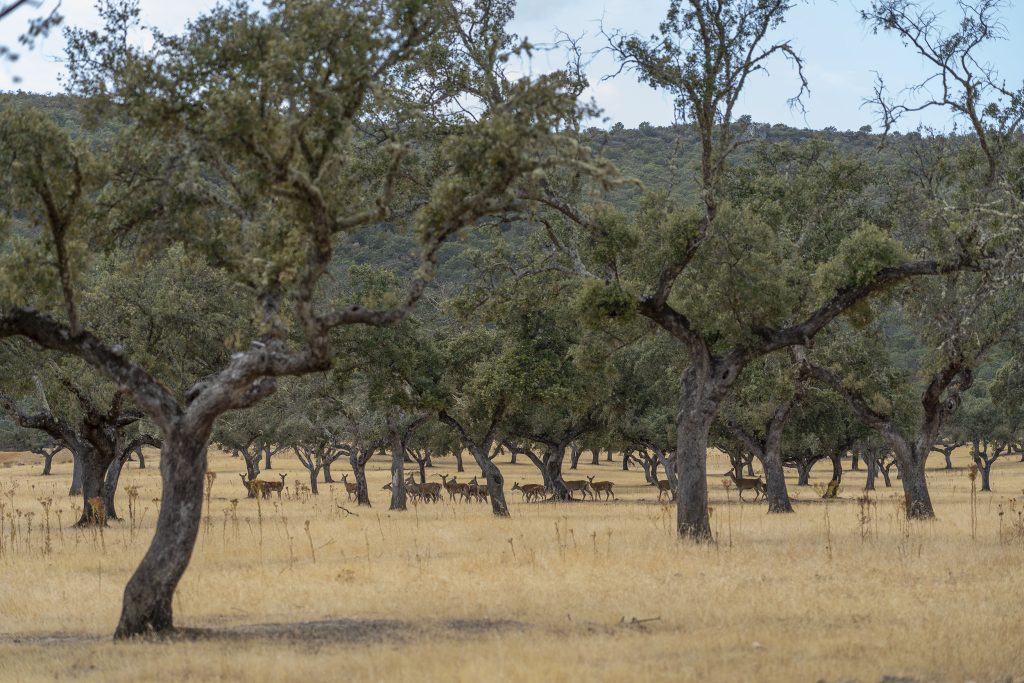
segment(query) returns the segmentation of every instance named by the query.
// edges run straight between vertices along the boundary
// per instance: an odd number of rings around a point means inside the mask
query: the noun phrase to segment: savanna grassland
[[[805,488],[790,482],[797,513],[768,516],[762,504],[741,504],[716,476],[710,481],[716,546],[703,548],[676,539],[673,506],[663,505],[638,471],[623,472],[619,463],[580,464],[581,473],[616,482],[617,501],[526,505],[514,491],[511,520],[494,519],[488,505],[451,503],[412,506],[406,513],[387,512],[387,463],[381,458],[368,466],[372,510],[347,503],[344,485],[322,485],[318,498],[294,490],[307,474],[284,453],[262,479],[289,473],[286,495],[266,501],[247,500],[237,475],[242,463],[220,452],[210,456],[211,485],[196,553],[176,595],[175,618],[183,633],[165,641],[112,643],[123,586],[150,542],[160,491],[156,451],[147,470],[125,469],[117,500],[121,520],[102,531],[71,529],[81,500],[66,496],[71,463],[59,460],[51,477],[41,478],[36,456],[4,453],[0,473],[3,534],[0,575],[0,679],[21,681],[348,680],[568,681],[573,680],[757,681],[878,680],[887,675],[939,681],[992,680],[1024,675],[1023,585],[1024,541],[1020,518],[1024,469],[1015,456],[994,465],[992,494],[977,494],[973,507],[966,452],[955,455],[956,470],[929,469],[938,520],[908,524],[902,512],[898,484],[860,500],[864,472],[847,472],[840,499],[826,504],[816,497],[828,466]],[[532,464],[505,465],[508,484],[539,480]],[[709,472],[725,472],[725,460],[712,455]],[[430,474],[455,470],[449,457]]]

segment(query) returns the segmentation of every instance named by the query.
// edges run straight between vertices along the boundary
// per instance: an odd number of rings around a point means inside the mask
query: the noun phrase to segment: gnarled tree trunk
[[[161,453],[160,466],[163,489],[155,533],[146,554],[125,588],[122,613],[115,633],[117,639],[169,630],[173,627],[172,601],[175,590],[191,558],[201,521],[209,428],[195,429],[185,423],[167,433]]]

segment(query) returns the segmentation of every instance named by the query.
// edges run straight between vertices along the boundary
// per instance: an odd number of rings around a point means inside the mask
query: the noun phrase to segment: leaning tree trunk
[[[108,519],[120,519],[116,512],[114,504],[115,495],[118,487],[120,474],[129,456],[126,452],[123,456],[114,458],[106,470],[103,495]]]
[[[323,473],[323,479],[324,483],[336,483],[332,476],[331,469],[331,462],[325,462],[322,467]]]
[[[831,453],[829,455],[833,469],[832,474],[832,480],[838,484],[841,483],[843,472],[842,461],[843,453]]]
[[[82,463],[81,454],[72,449],[71,450],[73,466],[72,478],[68,495],[71,496],[78,496],[82,495]]]
[[[890,488],[892,485],[891,483],[890,468],[883,465],[879,468],[882,475],[884,484],[886,488]]]
[[[426,474],[425,470],[430,457],[428,456],[423,459],[417,460],[418,468],[420,479],[421,484],[426,484]]]
[[[138,463],[138,469],[145,469],[146,465],[144,452],[142,446],[138,446],[134,451],[136,455]]]
[[[493,514],[499,517],[509,517],[510,513],[504,495],[504,479],[499,467],[488,457],[487,448],[479,447],[470,451],[481,470],[487,482],[487,487]]]
[[[405,450],[401,437],[396,434],[393,438],[392,443],[391,474],[391,498],[389,510],[396,511],[405,511],[407,507],[407,499],[404,474]]]
[[[622,471],[629,471],[629,467],[631,456],[632,451],[628,450],[624,450],[622,454]]]
[[[204,491],[204,477],[207,465],[207,444],[210,430],[179,427],[166,435],[160,461],[162,496],[155,532],[146,554],[125,588],[122,613],[115,634],[116,640],[155,632],[167,631],[173,628],[172,602],[175,590],[190,561],[200,526]]]
[[[573,444],[570,447],[570,469],[575,471],[578,467],[578,463],[582,453],[582,449],[580,449],[577,445]]]
[[[357,505],[370,507],[371,505],[368,495],[368,488],[365,473],[365,461],[361,456],[361,450],[357,447],[353,447],[349,456],[349,460],[357,486],[356,496],[357,500]]]

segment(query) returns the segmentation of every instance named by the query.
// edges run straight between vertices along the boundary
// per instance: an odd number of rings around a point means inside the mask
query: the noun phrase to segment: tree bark
[[[357,505],[370,507],[371,505],[368,495],[368,489],[365,474],[365,465],[368,459],[362,457],[362,449],[354,445],[349,456],[349,460],[357,486]]]
[[[578,466],[578,463],[582,453],[582,450],[575,444],[570,444],[570,470],[576,470]]]
[[[138,463],[138,469],[146,469],[146,464],[145,457],[143,447],[140,446],[134,450],[136,455]]]
[[[125,588],[122,613],[115,634],[116,640],[149,633],[173,629],[172,601],[175,590],[190,561],[201,522],[209,428],[190,428],[187,422],[169,431],[161,451],[160,466],[162,482],[162,498],[154,536],[146,554]]]
[[[549,483],[555,499],[563,501],[571,500],[571,496],[564,482],[562,475],[562,468],[565,450],[569,444],[563,444],[549,443],[547,447],[543,461],[546,474],[546,483]]]
[[[103,495],[108,519],[120,519],[116,512],[114,502],[120,475],[122,470],[130,455],[129,451],[119,457],[115,457],[106,470]]]
[[[814,461],[806,462],[798,460],[796,464],[798,472],[798,486],[809,486],[809,476],[814,464]]]
[[[875,491],[875,480],[878,474],[878,456],[877,452],[866,452],[864,457],[866,464],[866,471],[867,469],[865,488],[866,491]]]
[[[72,455],[73,467],[72,478],[68,494],[70,496],[77,496],[82,495],[82,464],[81,455],[74,449],[69,449]]]
[[[500,469],[489,456],[485,448],[479,446],[470,450],[470,451],[486,479],[489,497],[494,515],[501,517],[509,517],[510,513],[504,495],[504,479]]]
[[[269,444],[265,444],[262,449],[263,451],[264,469],[268,471],[272,470],[272,456],[274,452]]]
[[[323,472],[323,479],[324,483],[336,483],[332,476],[331,469],[331,462],[325,462],[322,468]]]
[[[766,495],[769,513],[790,513],[794,512],[788,493],[788,489],[785,478],[785,473],[780,453],[778,448],[769,448],[761,462],[765,473],[766,485]]]
[[[898,464],[905,496],[907,517],[911,519],[931,519],[935,517],[934,511],[927,486],[924,463],[926,458],[920,458],[915,461]]]
[[[851,455],[851,471],[859,471],[860,469],[859,464],[860,466],[860,456],[858,452],[853,452]]]
[[[82,466],[82,484],[83,506],[82,514],[76,525],[81,526],[104,524],[108,516],[105,504],[104,489],[105,475],[111,461],[103,457],[93,448],[83,449]],[[95,509],[90,501],[99,500],[99,507]]]
[[[310,485],[310,491],[312,495],[318,495],[318,480],[322,466],[315,466],[309,469]]]
[[[600,465],[600,448],[591,448],[592,457],[591,464],[597,466],[595,465]]]
[[[425,470],[429,461],[429,454],[426,458],[421,460],[417,460],[418,469],[420,477],[420,483],[422,484],[426,483],[426,474]]]
[[[391,478],[391,498],[389,510],[396,511],[405,511],[407,507],[407,500],[404,471],[405,453],[404,443],[400,435],[396,432],[392,434]]]
[[[464,473],[464,466],[461,446],[455,449],[454,456],[456,460],[457,469],[457,473]]]

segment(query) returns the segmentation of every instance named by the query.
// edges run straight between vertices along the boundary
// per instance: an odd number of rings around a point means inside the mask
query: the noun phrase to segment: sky
[[[872,92],[876,72],[883,76],[891,91],[921,81],[929,72],[926,64],[891,35],[875,35],[859,21],[858,12],[869,0],[814,0],[796,5],[774,38],[789,39],[804,61],[811,93],[805,100],[806,113],[791,109],[786,101],[799,90],[799,83],[792,68],[781,59],[769,63],[769,72],[752,79],[739,106],[739,114],[748,114],[756,121],[817,129],[833,126],[841,130],[855,130],[865,125],[877,125],[877,114],[863,102]],[[610,77],[618,68],[608,53],[598,52],[607,42],[600,36],[602,27],[650,35],[664,16],[669,0],[520,0],[511,30],[538,46],[552,45],[559,31],[581,39],[585,52],[594,54],[587,72],[592,86],[584,96],[594,99],[603,111],[603,120],[594,123],[605,126],[618,122],[632,128],[645,121],[658,126],[670,123],[674,117],[670,96],[637,82],[635,75],[627,72]],[[0,64],[0,90],[21,89],[36,92],[61,92],[63,36],[53,34],[12,64]],[[992,45],[983,55],[1015,89],[1024,85],[1024,0],[1018,0],[1016,6],[1008,4],[1001,13],[1007,39]],[[216,0],[140,0],[143,22],[167,32],[179,32],[187,21],[212,7]],[[92,0],[62,0],[61,9],[68,25],[96,28],[98,23]],[[0,44],[14,47],[29,18],[42,11],[22,8],[0,23]],[[935,110],[904,120],[900,127],[909,131],[921,124],[948,130],[956,122],[946,113]],[[557,68],[565,54],[553,49],[538,50],[522,70],[535,74]],[[960,16],[954,0],[935,0],[929,4],[949,26]],[[53,0],[47,0],[43,8],[53,7]]]

